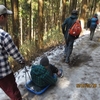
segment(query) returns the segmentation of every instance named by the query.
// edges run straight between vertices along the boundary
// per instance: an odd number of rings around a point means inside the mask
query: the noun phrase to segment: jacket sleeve
[[[57,80],[57,77],[53,78],[49,73],[48,71],[45,75],[44,80],[47,84],[53,85],[56,84]]]
[[[65,20],[62,25],[62,31],[64,35],[66,31],[67,20],[69,19],[65,19]]]
[[[18,50],[18,49],[14,43],[10,35],[8,34],[7,34],[4,39],[4,47],[8,54],[13,57],[16,61],[20,63],[23,62],[24,58],[23,57]]]
[[[49,64],[50,68],[51,69],[53,73],[58,73],[58,69],[59,68],[55,67],[55,65]]]

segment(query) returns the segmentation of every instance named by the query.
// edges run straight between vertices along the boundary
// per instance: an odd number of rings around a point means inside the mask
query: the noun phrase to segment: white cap
[[[5,14],[12,14],[12,11],[7,9],[4,5],[0,5],[0,15]]]

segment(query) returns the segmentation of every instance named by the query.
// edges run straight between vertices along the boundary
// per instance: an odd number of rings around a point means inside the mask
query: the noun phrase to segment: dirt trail
[[[83,36],[80,38],[76,40],[76,44],[73,50],[73,52],[71,56],[71,65],[67,65],[64,61],[63,54],[64,47],[62,46],[56,47],[53,51],[45,53],[45,54],[51,56],[48,58],[51,58],[50,61],[52,63],[59,68],[62,68],[64,72],[64,76],[63,78],[59,78],[57,83],[56,86],[50,88],[43,94],[39,96],[31,94],[32,93],[27,92],[28,94],[27,100],[100,100],[100,80],[100,44],[100,37],[99,32],[96,32],[93,41],[90,41],[89,39],[89,35]]]
[[[63,52],[64,48],[64,46],[59,46],[57,47],[53,50],[49,51],[43,54],[48,55],[49,58],[51,63],[55,64],[58,68],[62,68],[64,72],[64,76],[63,78],[59,78],[57,83],[56,86],[53,86],[48,89],[44,94],[38,96],[31,93],[26,90],[23,84],[18,86],[23,96],[24,100],[100,100],[100,35],[98,31],[97,31],[94,36],[93,41],[90,41],[89,39],[89,35],[83,36],[76,40],[75,44],[71,57],[71,63],[72,64],[68,65],[64,62]]]

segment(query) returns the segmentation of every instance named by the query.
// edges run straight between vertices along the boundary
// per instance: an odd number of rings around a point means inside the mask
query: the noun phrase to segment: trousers
[[[95,29],[96,28],[90,28],[90,40],[92,40],[94,35]]]
[[[64,40],[66,41],[65,50],[66,59],[65,62],[68,62],[66,63],[70,62],[70,56],[72,52],[73,48],[73,46],[75,38],[71,36],[68,36],[68,38]]]
[[[15,78],[12,72],[11,74],[10,74],[5,77],[1,79],[0,80],[0,88],[9,96],[11,100],[22,100],[22,99],[19,89],[18,90],[17,85],[15,81]]]

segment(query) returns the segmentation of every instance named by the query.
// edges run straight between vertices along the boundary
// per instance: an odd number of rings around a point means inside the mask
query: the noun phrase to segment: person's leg
[[[90,41],[91,39],[92,29],[90,27]]]
[[[91,29],[90,34],[90,40],[92,40],[92,36],[93,32]]]
[[[90,40],[92,40],[94,35],[95,29],[92,28],[90,31]]]
[[[65,62],[68,63],[70,62],[70,58],[71,52],[72,54],[74,40],[72,39],[69,41],[67,53],[66,55],[66,59]]]
[[[64,53],[65,51],[65,58],[66,58],[69,46],[69,44],[70,40],[68,38],[66,41],[65,49]]]
[[[64,50],[64,57],[66,57],[67,47],[65,43]]]
[[[15,78],[12,72],[11,74],[10,74],[2,79],[0,79],[0,86],[3,91],[9,96],[11,100],[22,100],[22,99],[19,89],[18,90],[17,85],[15,81]]]
[[[67,36],[65,38],[65,43],[67,44],[65,44],[64,57],[66,57],[68,49],[69,40],[70,38],[69,39],[69,34],[67,34]]]

